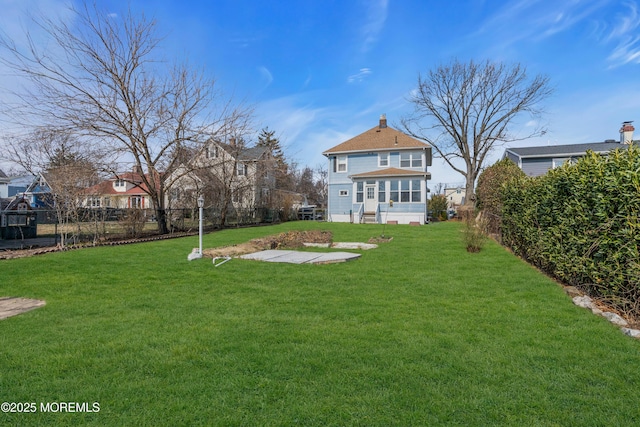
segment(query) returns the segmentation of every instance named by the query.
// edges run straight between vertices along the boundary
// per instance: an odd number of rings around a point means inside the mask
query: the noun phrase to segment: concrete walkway
[[[41,307],[45,305],[45,301],[24,298],[10,297],[0,297],[0,320],[13,316]]]
[[[259,252],[243,255],[238,258],[271,262],[292,263],[296,264],[311,263],[315,264],[344,262],[350,260],[361,257],[359,254],[344,252],[305,252],[289,250],[267,250]]]

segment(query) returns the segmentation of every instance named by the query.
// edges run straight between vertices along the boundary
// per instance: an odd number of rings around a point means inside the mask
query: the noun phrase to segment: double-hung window
[[[337,156],[337,172],[341,173],[342,172],[346,172],[347,170],[347,156],[345,155],[343,156]]]
[[[422,156],[420,152],[402,152],[400,155],[400,167],[407,167],[405,168],[411,167],[415,168],[416,167],[422,167]]]
[[[379,153],[378,156],[378,163],[379,167],[388,167],[389,165],[389,153]]]
[[[218,156],[218,147],[219,146],[211,144],[213,145],[208,145],[206,149],[206,157],[211,159],[212,158],[217,158]]]
[[[247,165],[243,163],[238,163],[236,169],[238,177],[239,176],[243,176],[247,175]]]

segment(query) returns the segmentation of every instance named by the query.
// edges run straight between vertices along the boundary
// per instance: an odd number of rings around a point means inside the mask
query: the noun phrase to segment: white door
[[[365,185],[365,201],[364,212],[376,212],[376,185]]]

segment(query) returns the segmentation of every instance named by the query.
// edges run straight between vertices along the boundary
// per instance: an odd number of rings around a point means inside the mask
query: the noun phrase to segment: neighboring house
[[[12,239],[20,239],[37,237],[37,216],[33,211],[28,200],[18,197],[11,200],[7,199],[0,199],[0,238],[9,240]]]
[[[329,161],[327,220],[337,222],[370,222],[379,223],[396,222],[401,224],[416,223],[425,223],[427,218],[427,186],[426,181],[430,179],[430,173],[426,171],[432,160],[431,146],[387,126],[386,116],[382,114],[379,125],[324,152]]]
[[[122,173],[88,188],[84,191],[85,195],[83,206],[93,208],[99,208],[103,207],[112,208],[139,208],[143,209],[154,208],[153,204],[149,195],[147,186],[143,183],[140,171],[135,170],[131,172]]]
[[[464,204],[465,200],[466,190],[464,186],[460,185],[458,186],[444,187],[444,196],[446,197],[448,210],[456,210]]]
[[[50,209],[53,205],[54,201],[53,200],[51,187],[48,182],[44,173],[40,173],[31,179],[30,183],[22,194],[22,195],[29,203],[32,208],[37,209]]]
[[[196,157],[195,164],[202,181],[207,181],[207,176],[215,182],[210,184],[215,187],[213,195],[217,202],[225,201],[237,209],[246,209],[269,206],[275,187],[274,161],[271,151],[268,147],[260,147],[256,146],[248,148],[237,144],[233,138],[229,144],[213,140],[209,141]]]
[[[633,134],[634,128],[631,121],[623,122],[620,132],[620,141],[613,140],[607,140],[603,142],[579,144],[544,146],[507,148],[502,158],[508,158],[518,165],[527,176],[537,176],[544,175],[547,171],[558,167],[567,162],[572,162],[586,155],[587,150],[599,154],[606,155],[611,151],[617,149],[626,149],[633,140]]]

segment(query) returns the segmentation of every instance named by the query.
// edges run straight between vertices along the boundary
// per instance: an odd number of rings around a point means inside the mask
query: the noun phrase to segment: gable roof
[[[504,153],[510,153],[520,158],[529,158],[552,157],[560,156],[564,157],[577,156],[581,156],[586,154],[587,149],[596,153],[604,154],[616,149],[627,149],[629,145],[616,142],[602,142],[600,143],[593,143],[575,144],[548,146],[516,147],[506,149]]]
[[[411,149],[419,148],[422,149],[430,148],[430,145],[409,136],[397,130],[390,127],[376,126],[324,152],[323,155],[353,152],[394,150]]]
[[[148,195],[148,187],[143,183],[134,186],[125,191],[117,191],[113,186],[113,180],[107,180],[99,183],[84,190],[83,193],[90,195],[119,195],[123,196],[130,195]]]
[[[238,160],[243,161],[247,161],[258,160],[268,152],[269,148],[265,147],[253,146],[255,147],[246,148],[242,149],[238,155]]]

